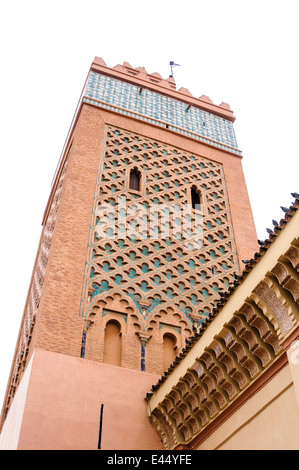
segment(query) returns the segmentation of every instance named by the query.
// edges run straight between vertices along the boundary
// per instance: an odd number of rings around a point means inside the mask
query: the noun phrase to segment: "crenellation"
[[[133,68],[127,61],[110,69],[102,59],[94,58],[54,178],[43,220],[43,229],[4,406],[6,420],[15,397],[17,408],[26,372],[31,385],[26,388],[20,435],[20,447],[65,447],[72,441],[77,449],[82,442],[89,449],[98,439],[100,408],[104,406],[104,449],[118,445],[152,449],[162,445],[168,449],[188,443],[223,413],[281,352],[277,331],[283,335],[290,332],[289,308],[278,294],[287,288],[297,300],[296,269],[296,245],[287,255],[288,262],[287,273],[275,271],[280,287],[274,294],[272,286],[263,281],[238,311],[233,313],[200,355],[196,355],[196,342],[200,343],[226,306],[241,281],[241,260],[256,249],[256,236],[241,163],[242,154],[237,145],[233,124],[235,118],[229,105],[223,101],[218,107],[206,94],[196,98],[184,87],[177,90],[173,77],[164,78],[157,72],[150,73],[143,67]],[[174,377],[188,355],[194,358],[150,415],[150,397],[144,398],[151,384],[154,392]],[[40,421],[44,425],[35,432]]]

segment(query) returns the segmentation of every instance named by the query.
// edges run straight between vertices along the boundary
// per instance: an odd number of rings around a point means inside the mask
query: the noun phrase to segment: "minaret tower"
[[[205,95],[195,99],[185,87],[177,90],[172,76],[165,80],[157,73],[148,73],[143,67],[133,68],[128,62],[110,69],[102,59],[95,58],[89,71],[56,173],[42,223],[42,232],[2,412],[2,431],[0,441],[2,448],[33,449],[160,449],[162,445],[146,414],[146,392],[172,362],[193,332],[208,315],[222,290],[226,290],[240,271],[242,259],[251,257],[256,249],[256,235],[241,163],[242,155],[237,146],[233,125],[234,115],[227,103],[216,105]]]

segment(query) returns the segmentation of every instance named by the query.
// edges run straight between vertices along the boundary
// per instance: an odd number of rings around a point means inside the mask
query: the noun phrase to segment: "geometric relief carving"
[[[54,229],[60,202],[61,194],[67,168],[68,160],[70,150],[69,148],[57,185],[51,204],[44,228],[43,235],[34,268],[27,301],[25,307],[25,311],[19,339],[17,346],[15,358],[12,369],[12,373],[8,390],[7,399],[4,408],[4,419],[8,411],[27,364],[30,345],[37,316],[44,280],[52,239]]]
[[[103,143],[92,214],[80,312],[83,317],[88,316],[93,304],[105,294],[118,292],[129,301],[137,316],[142,331],[147,331],[159,310],[172,307],[185,326],[184,331],[189,337],[194,319],[201,324],[213,308],[220,291],[232,283],[238,267],[222,165],[149,138],[118,128],[107,126]],[[185,207],[191,206],[191,187],[198,189],[202,205],[201,211],[191,210],[187,233],[182,230],[181,218]],[[131,168],[139,173],[139,191],[128,188]],[[160,223],[162,210],[167,212],[169,225],[166,235],[163,231],[164,225]],[[198,247],[190,235],[190,230],[197,234],[196,241],[203,239]],[[200,217],[201,224],[199,229],[194,216]],[[102,209],[106,209],[104,222]],[[126,206],[121,205],[124,197]]]
[[[166,448],[172,449],[179,444],[186,444],[220,414],[225,409],[271,364],[282,351],[278,343],[278,339],[270,319],[265,316],[261,310],[250,298],[231,318],[201,355],[179,380],[168,394],[152,412],[156,419],[164,413],[168,415],[168,422],[172,422],[173,432],[175,436],[175,442],[165,441]]]
[[[293,323],[289,315],[286,307],[281,303],[276,294],[265,282],[261,281],[256,287],[253,292],[258,297],[257,304],[260,305],[264,312],[272,321],[275,326],[277,332],[279,337],[285,336],[292,327]]]
[[[295,301],[298,302],[299,298],[299,283],[296,275],[295,279],[292,275],[290,268],[283,263],[282,262],[278,262],[271,272],[275,275],[279,283],[285,288],[290,291],[290,292],[293,296]]]
[[[285,256],[290,262],[293,268],[298,272],[299,270],[299,251],[297,247],[293,245],[289,248],[289,249],[285,254]]]
[[[166,449],[169,448],[173,448],[177,443],[176,439],[175,438],[173,427],[171,425],[168,421],[165,414],[164,414],[158,410],[157,411],[151,418],[152,422],[155,426],[160,437]]]
[[[273,268],[265,274],[264,279],[257,284],[238,310],[231,312],[231,318],[223,324],[221,329],[213,338],[211,342],[198,356],[192,366],[181,372],[181,377],[171,390],[151,412],[157,417],[167,409],[167,416],[171,416],[174,411],[176,418],[172,423],[175,442],[165,440],[167,449],[173,449],[180,445],[186,445],[229,406],[237,398],[281,356],[293,336],[298,330],[299,319],[298,290],[299,277],[298,273],[299,261],[298,238],[291,242],[289,249],[277,259],[273,261]],[[189,416],[196,419],[200,430],[193,433],[190,439],[187,432],[179,433],[179,429],[190,429],[190,423],[184,411],[186,406],[189,410]],[[193,350],[200,343],[202,334],[208,325],[207,320],[201,327],[201,334],[193,336],[189,341]],[[148,398],[154,394],[172,371],[172,366],[149,393]],[[176,364],[180,364],[180,358],[188,358],[188,349],[176,359]],[[297,208],[299,201],[297,196],[293,209],[293,214]],[[216,314],[220,314],[223,303],[219,302],[219,310]],[[170,406],[169,396],[172,397],[173,407]],[[237,286],[232,295],[238,295]],[[184,399],[184,410],[180,413],[183,401]],[[171,393],[174,389],[182,394]],[[283,220],[280,226],[284,226]]]
[[[283,291],[286,286],[286,279],[296,285],[297,280],[294,272],[290,273],[281,263],[277,263],[269,274],[253,289],[252,293],[213,339],[209,346],[205,350],[187,370],[168,394],[152,412],[153,415],[167,409],[167,416],[172,417],[173,434],[176,438],[174,443],[166,442],[166,448],[172,449],[181,444],[187,444],[210,423],[277,359],[283,351],[280,340],[284,338],[298,322],[298,303],[295,315],[289,308],[288,293],[284,298]],[[271,279],[274,274],[279,288]],[[155,385],[152,390],[157,390]]]
[[[272,325],[268,320],[266,316],[265,319],[263,313],[259,308],[253,301],[249,302],[249,301],[243,304],[239,311],[240,314],[243,315],[249,325],[253,327],[265,345],[271,346],[271,348],[267,347],[270,354],[273,349],[271,356],[272,358],[282,350],[279,344],[278,338]]]

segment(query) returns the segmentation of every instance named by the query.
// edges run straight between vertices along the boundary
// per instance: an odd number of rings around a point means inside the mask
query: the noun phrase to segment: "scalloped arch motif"
[[[85,266],[80,313],[84,317],[88,316],[95,302],[105,295],[118,293],[125,298],[130,299],[144,331],[161,308],[165,309],[171,305],[190,326],[194,317],[201,323],[206,317],[214,306],[219,290],[231,283],[238,268],[230,214],[222,165],[199,156],[132,132],[111,126],[106,126],[96,183]],[[119,205],[120,197],[126,197],[126,205],[131,211],[134,206],[144,208],[143,217],[156,209],[159,218],[159,208],[166,206],[171,208],[173,216],[169,218],[170,228],[170,236],[164,238],[159,232],[158,221],[148,238],[118,237],[123,228],[121,221],[122,214]],[[176,226],[179,226],[179,218],[174,215],[191,202],[191,189],[194,185],[199,189],[202,197],[203,211],[202,223],[203,245],[192,250],[184,237],[177,238]],[[111,219],[117,229],[117,234],[106,227],[105,237],[98,238],[98,228],[102,221],[99,215],[99,207],[111,207]],[[130,191],[128,185],[128,179],[131,168],[137,168],[142,175],[143,183],[140,191]],[[138,214],[130,217],[127,212],[127,222],[139,224]],[[191,224],[195,223],[192,212]]]

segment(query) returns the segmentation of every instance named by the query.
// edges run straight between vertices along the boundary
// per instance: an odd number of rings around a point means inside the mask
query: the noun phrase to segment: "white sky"
[[[1,206],[1,300],[0,323],[1,332],[0,351],[0,408],[2,405],[41,230],[41,223],[55,169],[88,71],[94,56],[102,57],[110,68],[128,61],[134,67],[143,66],[149,73],[158,72],[166,79],[170,73],[169,61],[181,64],[173,70],[177,88],[185,87],[196,97],[206,94],[216,104],[228,102],[236,117],[235,130],[239,147],[243,153],[243,165],[259,239],[267,238],[265,229],[272,226],[272,219],[280,220],[283,215],[280,206],[289,206],[292,201],[291,192],[299,192],[298,175],[298,139],[299,81],[298,56],[299,36],[297,0],[190,0],[112,1],[96,0],[54,0],[50,1],[12,0],[0,3],[0,16],[1,72],[0,76],[1,96],[0,112],[1,146],[0,196]]]

